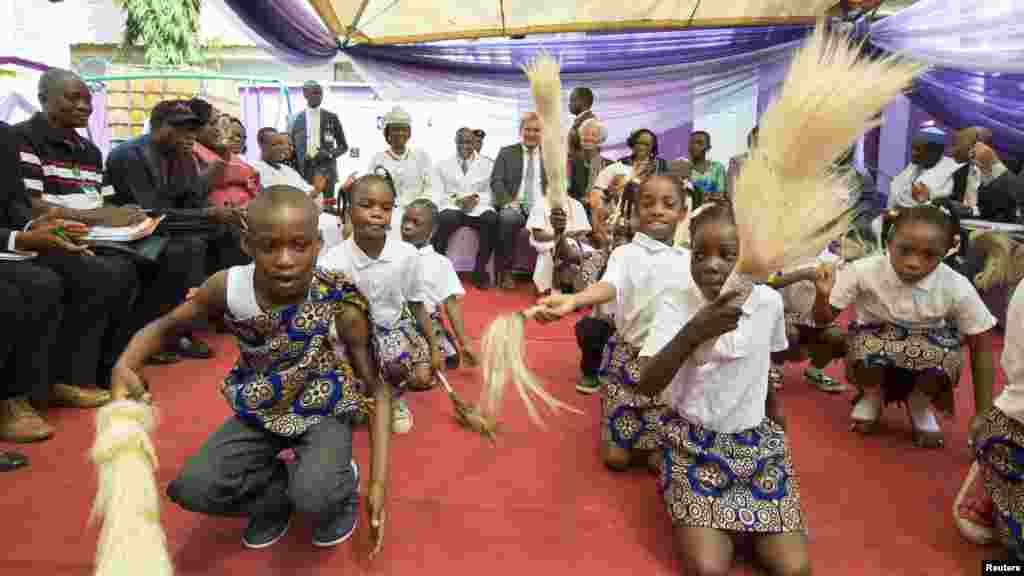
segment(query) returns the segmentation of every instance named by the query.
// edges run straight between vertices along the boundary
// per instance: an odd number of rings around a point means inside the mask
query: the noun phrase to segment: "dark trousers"
[[[176,234],[171,237],[159,259],[156,263],[140,269],[142,291],[134,309],[132,321],[123,328],[121,338],[127,332],[127,339],[150,322],[169,312],[183,301],[189,289],[200,286],[206,279],[206,274],[208,241],[206,236],[199,234]]]
[[[614,328],[609,322],[591,317],[584,317],[579,320],[575,326],[575,332],[578,344],[581,351],[581,357],[580,370],[584,376],[597,376],[600,368],[604,349],[613,332]]]
[[[498,214],[499,238],[494,250],[495,254],[495,272],[500,275],[511,268],[519,238],[520,232],[526,223],[527,215],[520,206],[516,204],[507,206],[501,209]]]
[[[210,276],[216,272],[236,266],[248,265],[253,260],[241,249],[241,232],[239,228],[232,226],[224,226],[221,234],[208,242],[206,276]]]
[[[498,239],[498,215],[493,211],[487,211],[477,217],[471,216],[460,210],[449,209],[442,211],[439,215],[437,231],[434,238],[434,246],[437,253],[446,254],[450,238],[459,227],[468,226],[476,230],[479,237],[479,245],[474,272],[482,274],[486,272],[486,268]]]
[[[167,488],[169,498],[184,509],[194,512],[222,516],[279,517],[291,507],[300,512],[310,514],[336,514],[351,498],[358,498],[358,487],[350,465],[352,454],[352,435],[350,421],[346,418],[328,417],[297,438],[289,439],[255,428],[234,415],[208,438],[197,454],[189,458],[179,475]],[[277,456],[285,448],[293,448],[298,464],[290,470]]]
[[[0,320],[5,328],[0,331],[0,383],[0,399],[27,396],[37,400],[46,401],[51,387],[50,356],[57,344],[63,310],[64,282],[55,272],[32,261],[0,263]],[[60,350],[61,365],[74,360],[76,350]]]

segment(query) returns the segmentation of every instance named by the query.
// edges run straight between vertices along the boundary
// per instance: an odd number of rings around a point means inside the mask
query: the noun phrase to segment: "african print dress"
[[[336,316],[344,305],[352,305],[363,311],[368,309],[367,301],[346,276],[317,268],[315,272],[307,301],[239,320],[228,313],[224,317],[226,327],[238,340],[241,355],[222,384],[221,392],[236,414],[251,425],[284,437],[297,437],[326,417],[365,412],[368,406],[364,384],[354,372],[347,349],[337,338],[334,326]]]
[[[976,440],[976,455],[987,492],[992,499],[995,509],[995,522],[996,534],[1015,559],[1024,561],[1024,424],[1007,416],[1001,409],[993,408],[984,418]]]
[[[377,360],[381,368],[384,381],[389,383],[397,391],[403,391],[411,379],[416,365],[431,364],[429,342],[420,331],[415,317],[407,305],[403,307],[399,321],[392,327],[385,327],[374,324],[373,331]]]
[[[651,451],[659,448],[658,431],[661,419],[669,409],[661,399],[647,396],[637,389],[645,361],[640,355],[640,347],[628,344],[615,334],[607,343],[599,375],[604,384],[602,399],[602,440],[608,445],[627,450]]]

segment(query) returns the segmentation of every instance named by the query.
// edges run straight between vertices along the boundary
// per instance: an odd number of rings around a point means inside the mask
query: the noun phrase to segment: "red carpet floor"
[[[311,546],[309,520],[297,521],[285,539],[266,551],[247,551],[239,543],[244,520],[202,517],[167,504],[162,517],[179,575],[374,574],[487,574],[491,576],[531,574],[680,574],[671,549],[670,523],[648,472],[614,474],[603,469],[598,454],[599,399],[574,393],[578,356],[571,319],[554,326],[529,326],[529,363],[546,379],[551,390],[586,413],[549,418],[547,432],[531,426],[516,395],[508,397],[505,428],[496,448],[455,426],[447,398],[440,392],[413,395],[410,402],[416,418],[413,433],[393,440],[390,515],[385,551],[372,563],[366,560],[368,532],[363,521],[352,540],[327,552]],[[878,434],[865,439],[847,431],[850,395],[827,396],[802,383],[800,366],[788,368],[785,401],[796,468],[802,480],[803,507],[811,530],[810,550],[816,573],[834,575],[979,575],[981,559],[993,553],[963,542],[953,524],[950,507],[970,462],[965,433],[973,402],[969,378],[958,389],[958,420],[945,423],[946,449],[926,452],[910,446],[910,427],[903,412],[891,407]],[[47,415],[59,433],[49,442],[20,448],[33,460],[29,468],[0,475],[0,531],[4,544],[0,575],[90,575],[98,530],[87,522],[96,482],[87,454],[94,433],[89,411],[53,410]],[[160,459],[159,482],[165,487],[183,461],[230,412],[216,390],[237,352],[227,337],[209,337],[219,356],[214,360],[151,368],[150,377],[163,419],[154,437]],[[525,287],[521,295],[472,292],[466,299],[468,331],[476,337],[495,314],[527,305]],[[473,401],[479,392],[478,373],[458,371],[449,379]],[[356,434],[357,459],[367,462],[368,440],[365,431]],[[757,574],[744,564],[735,574]]]

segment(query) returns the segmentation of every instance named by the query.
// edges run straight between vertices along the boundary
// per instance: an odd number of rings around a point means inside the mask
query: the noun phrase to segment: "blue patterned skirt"
[[[374,331],[375,350],[384,381],[390,384],[397,390],[405,389],[405,385],[412,377],[415,366],[419,364],[430,365],[430,353],[428,340],[418,330],[417,323],[413,314],[406,309],[394,327],[386,328],[375,326]]]
[[[862,388],[856,381],[856,366],[896,369],[905,372],[907,377],[886,378],[883,393],[886,402],[903,401],[915,386],[913,375],[918,373],[944,376],[949,383],[949,387],[934,400],[937,407],[945,413],[952,414],[954,409],[953,390],[958,384],[963,363],[958,330],[954,325],[924,328],[908,328],[891,324],[862,324],[851,321],[849,329],[849,343],[846,366],[848,381]]]
[[[806,531],[801,510],[799,482],[794,472],[784,432],[780,426],[767,418],[755,428],[737,433],[724,433],[712,431],[686,421],[673,411],[668,411],[659,428],[659,439],[664,453],[659,488],[674,525],[716,529],[735,532],[778,533]]]
[[[608,445],[628,450],[655,450],[659,447],[657,434],[661,417],[668,408],[657,399],[647,396],[636,389],[644,364],[639,356],[640,348],[619,342],[614,335],[605,347],[604,356],[599,374],[605,384],[602,390],[602,440]]]
[[[999,408],[993,408],[983,420],[976,442],[976,455],[987,492],[994,503],[996,532],[1002,544],[1018,558],[1024,557],[1024,475],[1024,424],[1008,417]]]

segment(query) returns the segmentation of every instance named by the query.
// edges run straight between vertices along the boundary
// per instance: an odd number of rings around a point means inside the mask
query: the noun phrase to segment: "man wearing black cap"
[[[150,113],[150,133],[121,144],[109,154],[106,177],[115,192],[110,201],[118,205],[136,205],[166,217],[156,233],[168,237],[168,242],[156,265],[143,272],[143,288],[132,329],[139,329],[149,322],[168,312],[183,300],[188,289],[201,285],[206,276],[205,268],[209,243],[223,240],[224,227],[238,223],[238,212],[230,208],[209,206],[206,200],[206,185],[192,156],[198,133],[205,121],[196,114],[189,100],[171,100],[158,103]],[[153,359],[160,362],[176,361],[179,355],[194,358],[207,358],[212,355],[207,345],[184,337],[177,348]]]
[[[324,197],[333,198],[337,181],[337,158],[348,151],[348,147],[342,126],[337,115],[320,107],[323,99],[323,89],[316,81],[307,81],[303,87],[303,95],[307,103],[307,109],[296,116],[290,129],[291,140],[295,148],[297,169],[310,184],[318,174],[328,178]]]

